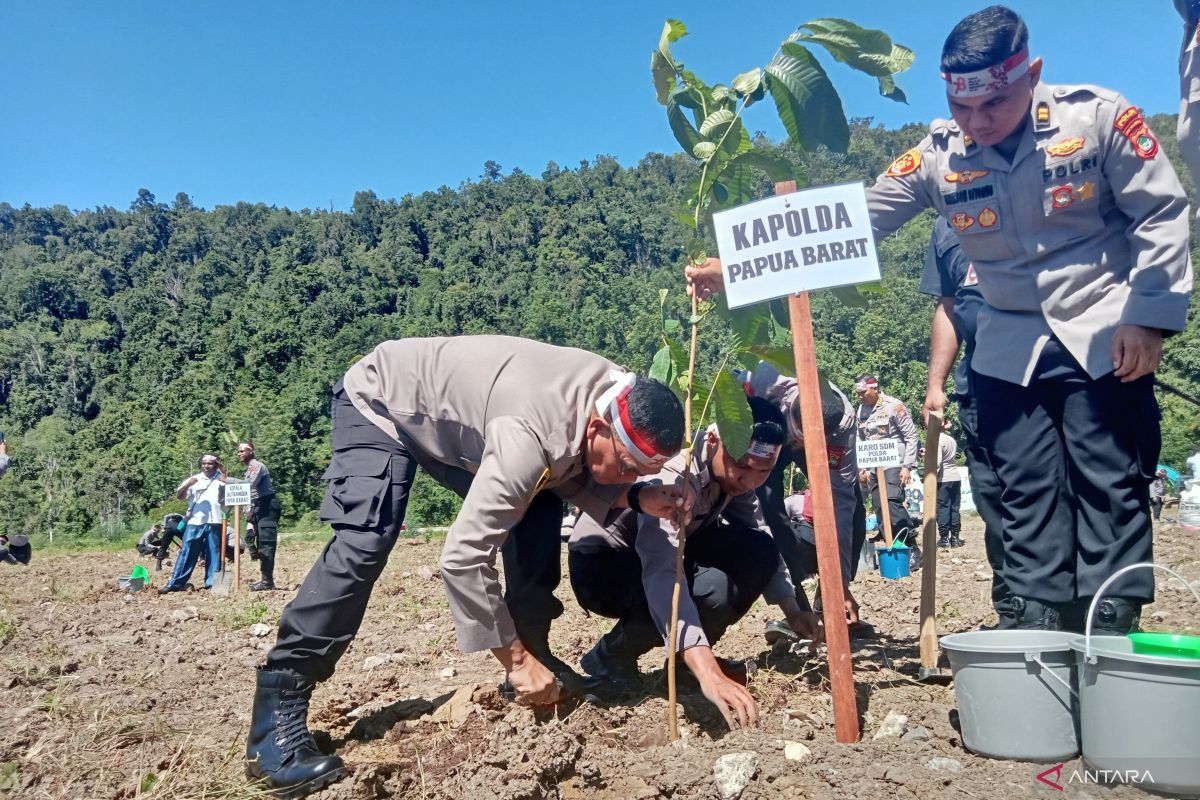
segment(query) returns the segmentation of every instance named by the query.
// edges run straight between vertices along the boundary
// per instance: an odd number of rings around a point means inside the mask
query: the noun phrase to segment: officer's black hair
[[[946,72],[972,72],[999,64],[1026,47],[1028,43],[1028,30],[1023,20],[1012,10],[1002,5],[994,5],[966,17],[957,24],[946,39],[941,55],[941,69]]]
[[[843,399],[829,382],[821,382],[820,393],[823,429],[827,437],[836,432],[842,423],[845,411]],[[800,400],[798,395],[793,402],[791,412],[798,425],[801,421]]]
[[[653,378],[637,376],[626,399],[631,423],[637,431],[648,437],[660,453],[675,454],[681,449],[684,436],[684,419],[683,407],[679,399],[671,389],[661,382]]]
[[[747,399],[751,410],[754,423],[752,430],[751,439],[769,445],[782,445],[786,438],[784,416],[776,404],[771,403],[760,397],[751,397]]]

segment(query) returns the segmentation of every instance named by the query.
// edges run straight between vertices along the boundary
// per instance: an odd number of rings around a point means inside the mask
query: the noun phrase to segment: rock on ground
[[[724,800],[736,800],[743,792],[757,771],[757,755],[752,752],[741,752],[728,754],[720,757],[714,762],[713,773],[718,795]]]

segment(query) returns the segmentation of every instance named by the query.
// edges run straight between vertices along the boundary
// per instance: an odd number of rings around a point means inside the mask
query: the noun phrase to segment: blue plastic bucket
[[[876,552],[881,576],[885,579],[895,580],[910,576],[910,548],[898,545],[893,547],[877,547]]]

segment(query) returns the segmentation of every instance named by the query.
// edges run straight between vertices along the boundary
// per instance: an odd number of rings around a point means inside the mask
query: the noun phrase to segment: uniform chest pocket
[[[1098,171],[1091,175],[1062,181],[1052,181],[1043,188],[1042,199],[1043,213],[1046,223],[1042,232],[1042,245],[1052,248],[1056,245],[1077,240],[1094,234],[1103,228],[1103,221],[1099,211],[1097,179],[1100,175]]]
[[[948,210],[946,219],[957,233],[964,253],[973,261],[993,261],[1013,258],[1016,254],[1009,245],[1004,232],[1009,224],[1001,212],[999,202],[988,201],[963,207],[953,207]]]

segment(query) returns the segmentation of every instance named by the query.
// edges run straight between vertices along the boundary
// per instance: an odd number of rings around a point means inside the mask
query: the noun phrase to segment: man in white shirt
[[[205,552],[206,565],[204,589],[210,588],[221,557],[219,540],[223,513],[222,505],[223,487],[226,479],[217,456],[208,454],[201,457],[200,472],[188,478],[177,488],[176,497],[188,500],[187,522],[182,545],[171,579],[158,593],[163,594],[187,590],[192,572],[203,548]]]

